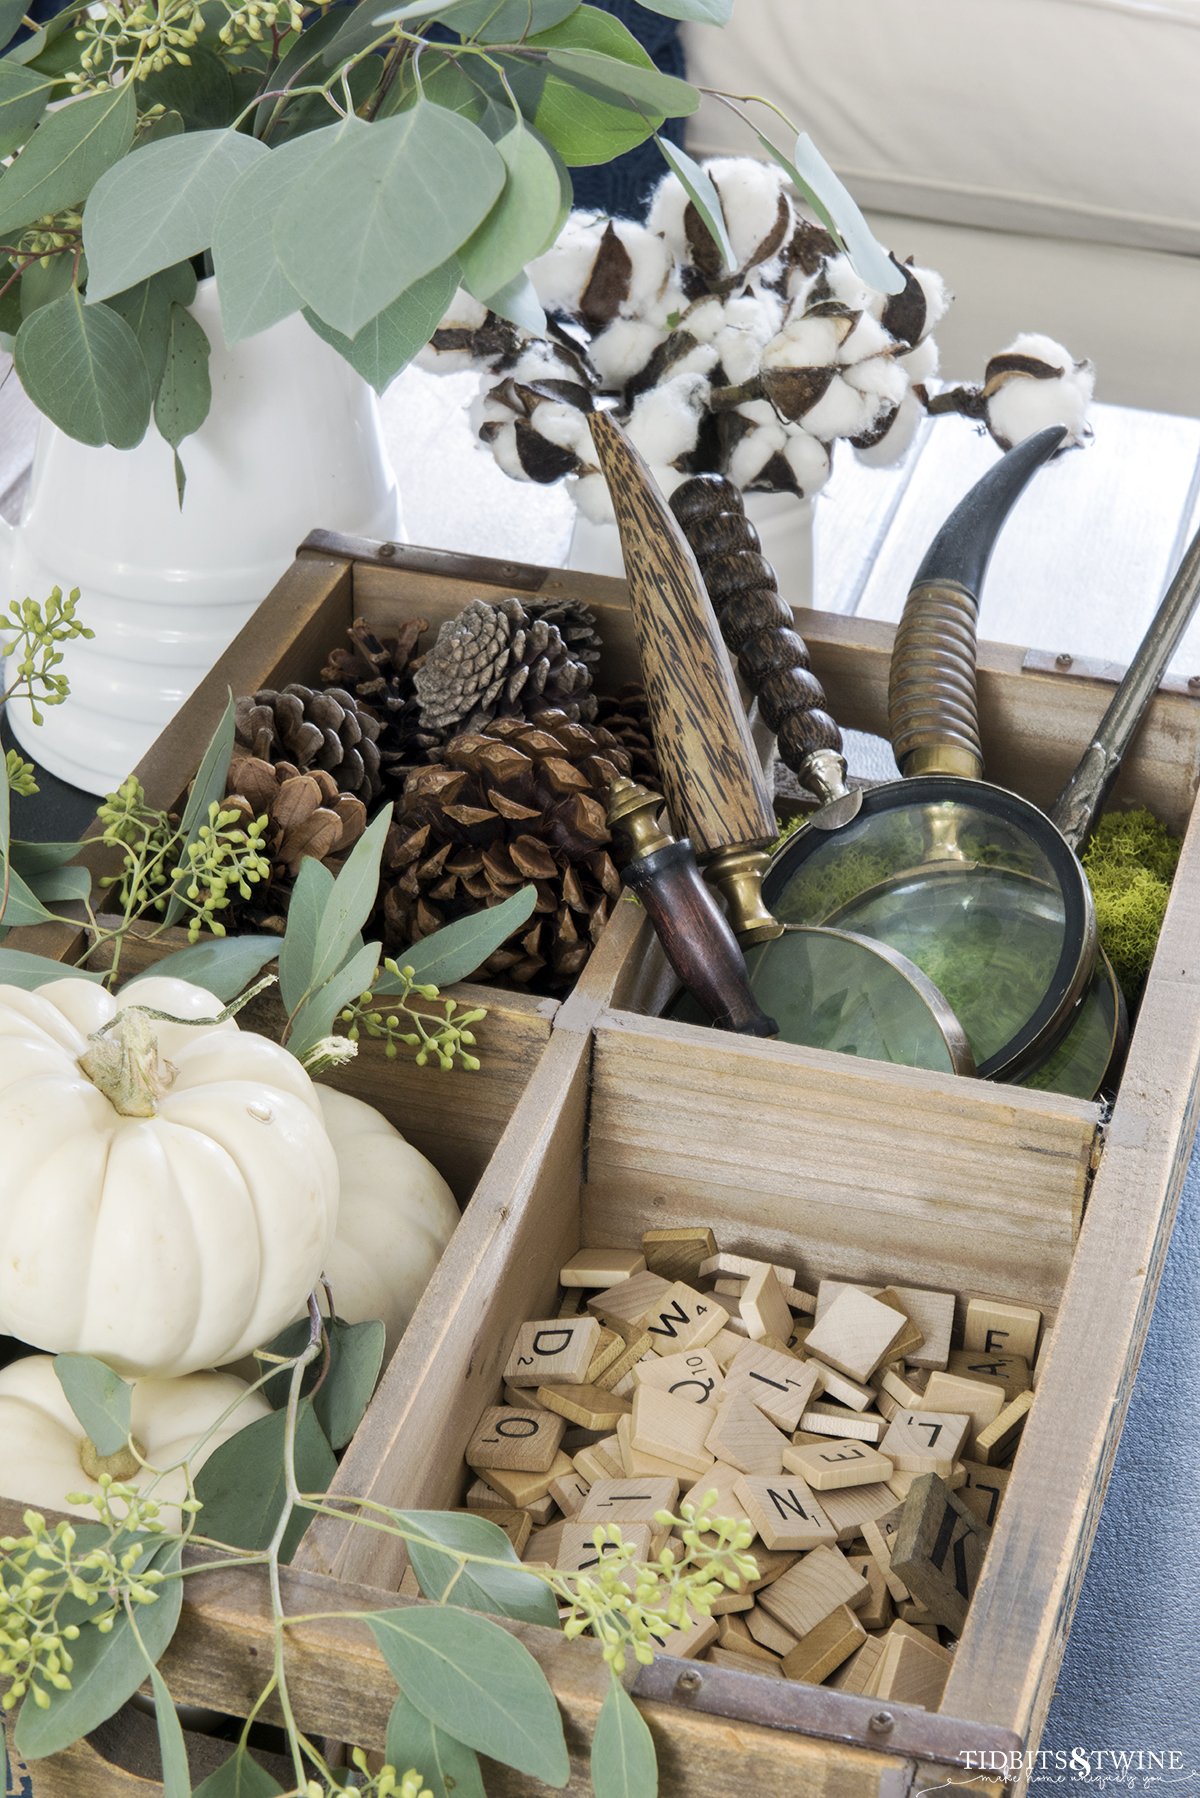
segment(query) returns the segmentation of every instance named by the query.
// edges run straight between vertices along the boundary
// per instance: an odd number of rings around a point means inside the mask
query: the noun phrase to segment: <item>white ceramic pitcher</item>
[[[30,484],[18,526],[2,523],[3,599],[46,598],[53,586],[81,588],[79,615],[96,636],[67,645],[62,668],[72,687],[66,704],[43,710],[44,724],[34,726],[26,703],[10,702],[10,722],[21,745],[49,771],[95,795],[113,790],[133,767],[289,565],[299,542],[315,527],[395,541],[403,532],[396,482],[385,451],[373,390],[296,314],[230,350],[223,340],[215,282],[202,282],[192,309],[211,342],[212,408],[202,428],[180,446],[188,482],[182,511],[177,500],[171,451],[152,425],[141,445],[130,451],[83,446],[40,419]]]

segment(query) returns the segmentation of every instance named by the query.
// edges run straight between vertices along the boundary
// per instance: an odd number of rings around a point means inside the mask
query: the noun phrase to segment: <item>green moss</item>
[[[1101,819],[1082,857],[1094,897],[1100,939],[1129,1002],[1135,1001],[1147,974],[1159,935],[1181,846],[1147,808],[1139,809],[1109,812]]]

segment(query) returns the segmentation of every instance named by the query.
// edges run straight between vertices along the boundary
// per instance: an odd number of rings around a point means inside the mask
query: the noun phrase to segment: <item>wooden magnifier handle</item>
[[[699,855],[733,844],[761,847],[773,841],[778,830],[724,642],[692,552],[647,466],[610,415],[598,411],[589,420],[599,462],[610,490],[618,524],[658,758],[671,817],[679,834],[691,838]]]

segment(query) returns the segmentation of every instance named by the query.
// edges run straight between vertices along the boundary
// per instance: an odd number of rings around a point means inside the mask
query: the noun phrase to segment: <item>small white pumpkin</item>
[[[147,1019],[145,1007],[178,1019],[212,1020],[222,1007],[210,993],[174,978],[141,979],[115,998],[94,983],[68,978],[29,992],[0,985],[0,1329],[38,1348],[95,1355],[124,1375],[174,1376],[227,1362],[266,1342],[295,1315],[327,1259],[337,1220],[338,1171],[313,1084],[294,1057],[266,1038],[239,1028],[236,1021],[185,1023]]]
[[[386,1324],[386,1357],[391,1356],[458,1222],[459,1212],[451,1190],[436,1168],[373,1107],[333,1088],[316,1087],[326,1128],[337,1156],[342,1190],[337,1233],[324,1267],[338,1315],[351,1323],[379,1317]]]
[[[29,1356],[0,1371],[0,1496],[95,1519],[94,1509],[65,1502],[67,1493],[100,1492],[97,1474],[105,1470],[141,1490],[152,1486],[167,1528],[179,1528],[178,1504],[188,1493],[182,1468],[159,1479],[149,1470],[94,1462],[94,1449],[70,1407],[49,1356]],[[231,1374],[204,1372],[172,1380],[146,1379],[133,1382],[130,1431],[149,1467],[166,1469],[188,1456],[193,1474],[223,1441],[271,1410],[267,1402]],[[214,1431],[201,1449],[192,1450],[210,1430]],[[217,1420],[233,1405],[237,1408],[218,1425]]]

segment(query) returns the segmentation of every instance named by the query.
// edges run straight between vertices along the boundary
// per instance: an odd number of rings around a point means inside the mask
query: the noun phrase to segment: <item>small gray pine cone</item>
[[[495,604],[484,600],[474,601],[441,627],[438,637],[413,678],[423,727],[444,732],[453,727],[474,730],[498,717],[527,717],[546,708],[561,709],[571,720],[588,722],[595,714],[590,668],[569,651],[557,626],[541,618],[531,618],[518,598],[507,598]]]
[[[553,600],[526,599],[521,602],[528,616],[556,626],[570,655],[576,660],[591,666],[600,659],[602,643],[595,613],[583,601],[572,598]]]
[[[380,791],[379,722],[343,688],[316,690],[294,682],[280,691],[266,689],[235,701],[235,732],[237,745],[247,753],[269,763],[287,761],[301,771],[320,770],[333,775],[339,791],[352,795],[368,806]]]

